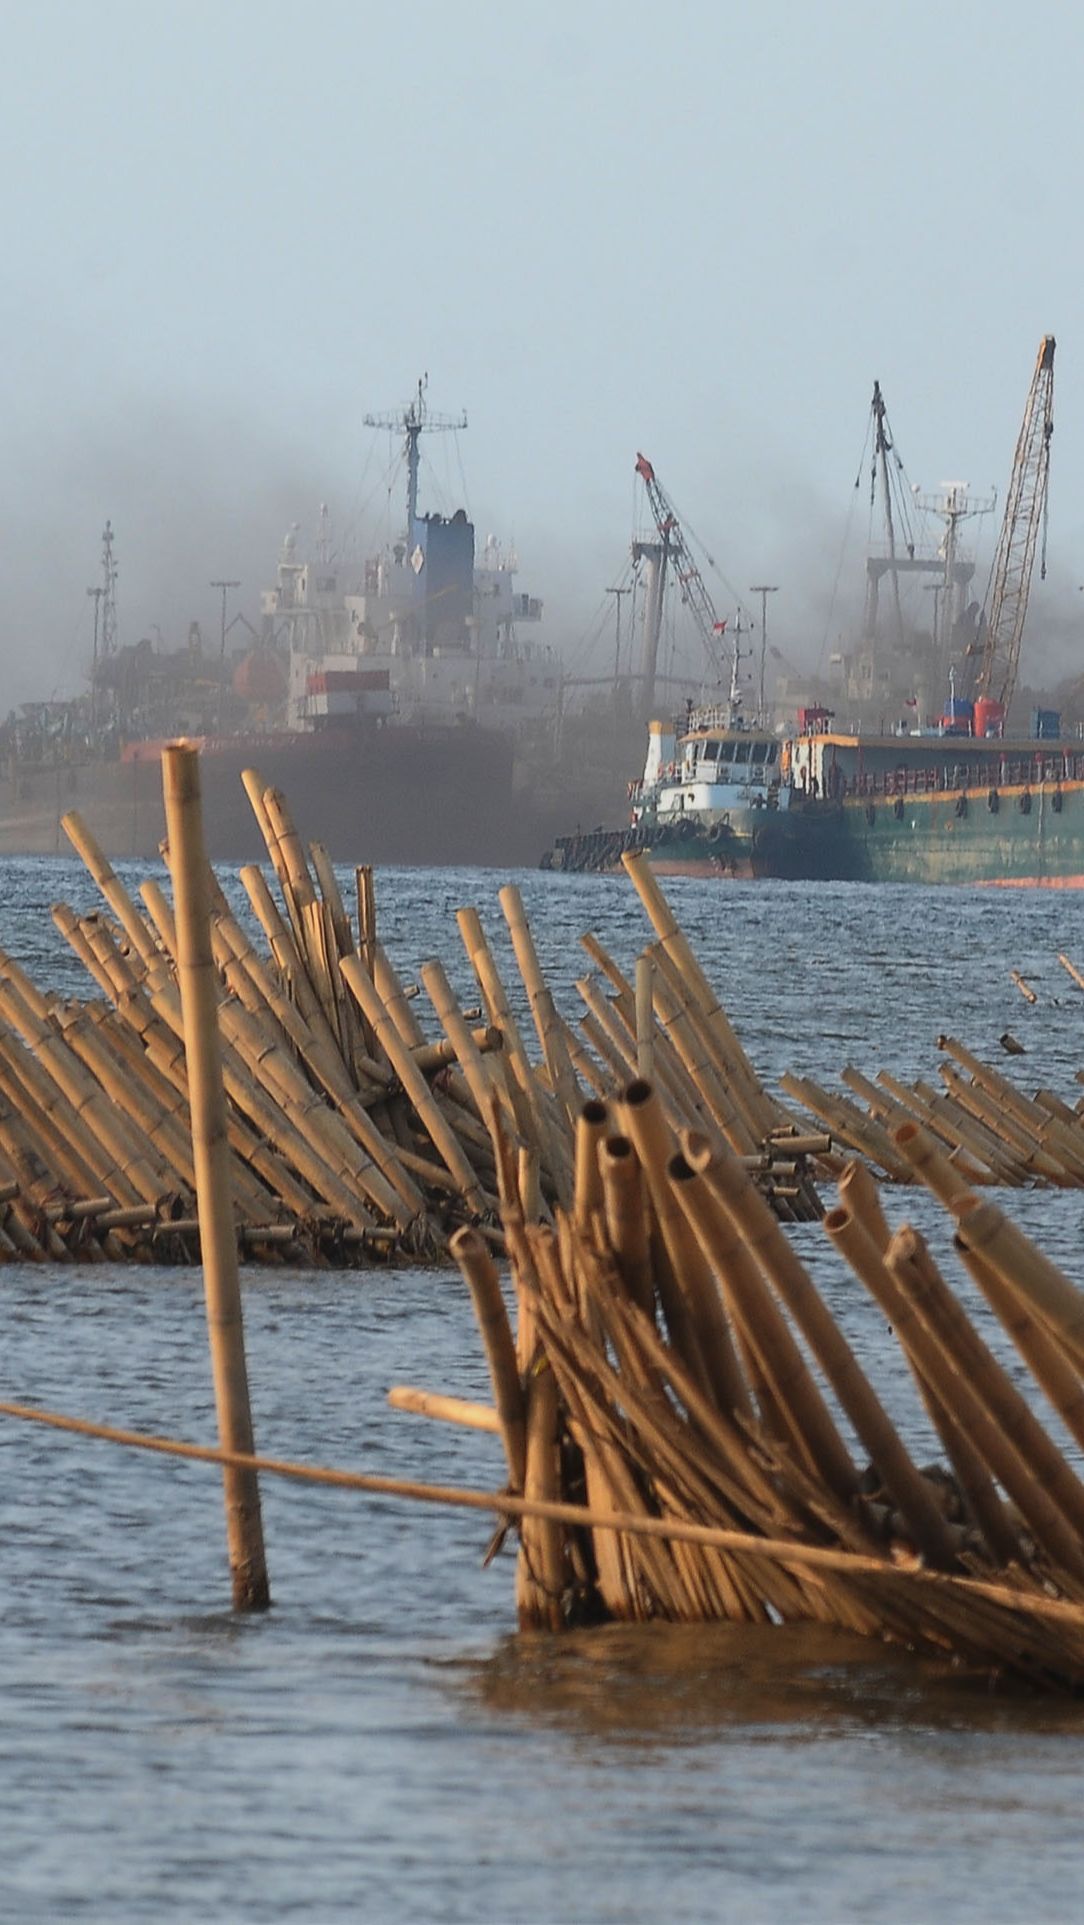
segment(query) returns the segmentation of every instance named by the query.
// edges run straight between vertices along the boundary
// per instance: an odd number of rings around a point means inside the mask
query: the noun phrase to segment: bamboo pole
[[[1004,1370],[986,1346],[947,1287],[922,1238],[911,1228],[896,1233],[885,1261],[940,1349],[967,1435],[1018,1504],[1034,1534],[1054,1558],[1079,1581],[1084,1574],[1084,1487]]]
[[[98,1083],[51,1025],[41,1022],[20,995],[11,980],[0,984],[0,1015],[20,1033],[61,1090],[85,1133],[80,1140],[85,1151],[96,1140],[144,1201],[157,1204],[175,1187],[174,1173],[103,1091]]]
[[[707,980],[673,914],[643,852],[625,852],[621,859],[656,933],[661,952],[687,986],[693,1007],[712,1043],[717,1062],[749,1124],[754,1140],[760,1140],[780,1118],[779,1106],[765,1093],[716,995]]]
[[[751,1418],[752,1406],[716,1281],[668,1179],[668,1165],[677,1146],[665,1121],[657,1095],[650,1085],[636,1081],[626,1088],[619,1109],[624,1132],[637,1151],[679,1295],[666,1291],[663,1300],[668,1322],[675,1317],[679,1349],[689,1342],[688,1356],[701,1358],[707,1384],[722,1408]],[[688,1336],[683,1340],[682,1331],[687,1324]]]
[[[637,958],[635,970],[635,997],[637,1074],[642,1080],[651,1081],[655,1073],[654,1054],[654,966],[650,953],[644,953]]]
[[[1084,1573],[1084,1553],[1061,1506],[1042,1489],[1016,1440],[1021,1422],[1018,1406],[1012,1405],[1014,1430],[1011,1436],[1002,1429],[1002,1414],[1010,1408],[996,1364],[977,1337],[969,1348],[971,1360],[966,1376],[959,1372],[947,1332],[951,1298],[929,1265],[920,1274],[914,1261],[920,1244],[914,1231],[897,1232],[883,1260],[860,1224],[843,1209],[830,1212],[823,1227],[885,1313],[907,1353],[959,1421],[991,1471],[1013,1498],[1037,1540],[1062,1568],[1080,1578]]]
[[[610,1127],[609,1109],[605,1103],[592,1099],[582,1105],[576,1121],[575,1158],[574,1220],[582,1233],[589,1233],[594,1218],[603,1206],[603,1186],[599,1163],[600,1147]]]
[[[642,1509],[593,1513],[583,1504],[518,1497],[505,1492],[454,1487],[229,1452],[88,1421],[11,1402],[0,1404],[2,1415],[152,1453],[212,1464],[228,1464],[304,1483],[501,1515],[548,1517],[573,1529],[618,1531],[639,1539],[669,1540],[725,1550],[757,1566],[802,1572],[819,1580],[834,1576],[850,1587],[863,1587],[885,1617],[900,1602],[910,1606],[912,1641],[943,1656],[947,1648],[989,1664],[992,1647],[1014,1671],[1049,1684],[1073,1685],[1084,1661],[1084,1606],[1072,1599],[1057,1598],[1010,1581],[959,1577],[915,1567],[903,1568],[846,1548],[728,1528],[683,1517],[647,1515]]]
[[[976,1252],[1013,1291],[1033,1307],[1067,1351],[1077,1369],[1084,1372],[1084,1294],[993,1204],[965,1195],[952,1200],[958,1218],[957,1233],[964,1248]]]
[[[504,1446],[511,1487],[517,1491],[523,1491],[527,1457],[527,1415],[514,1344],[495,1265],[483,1241],[474,1230],[464,1227],[455,1232],[448,1246],[469,1289],[490,1371],[497,1417]]]
[[[859,1162],[850,1162],[841,1176],[837,1186],[841,1204],[862,1223],[881,1253],[887,1248],[892,1235],[885,1217],[877,1184],[866,1165]]]
[[[147,879],[140,885],[140,895],[163,947],[171,959],[175,960],[177,944],[175,920],[172,909],[159,884],[153,879]]]
[[[984,1295],[1038,1384],[1079,1446],[1084,1450],[1084,1384],[1079,1373],[1038,1317],[1031,1313],[1028,1306],[978,1254],[956,1237],[955,1247],[970,1275]]]
[[[319,1036],[329,1051],[342,1059],[340,1039],[329,1021],[324,1007],[311,981],[301,952],[276,903],[258,866],[246,865],[239,871],[239,877],[266,938],[279,971],[307,1024]],[[348,1075],[344,1063],[343,1076]]]
[[[501,1030],[504,1037],[503,1057],[509,1068],[508,1093],[516,1114],[518,1127],[525,1140],[537,1140],[560,1202],[567,1208],[572,1196],[571,1167],[565,1141],[536,1078],[502,980],[476,910],[463,907],[455,912],[460,935],[484,1002],[489,1022]]]
[[[926,1104],[930,1127],[951,1135],[967,1156],[976,1158],[985,1165],[997,1182],[1012,1187],[1020,1187],[1029,1180],[1026,1165],[1012,1153],[1004,1138],[992,1130],[959,1102],[955,1095],[946,1090],[940,1092],[920,1079],[915,1091]]]
[[[849,1503],[857,1490],[858,1476],[848,1451],[783,1316],[770,1293],[749,1250],[708,1183],[703,1168],[696,1169],[687,1152],[702,1160],[712,1152],[707,1140],[691,1132],[683,1135],[683,1153],[670,1161],[669,1178],[679,1203],[688,1217],[705,1257],[722,1284],[732,1318],[756,1354],[770,1390],[771,1415],[783,1426],[782,1434],[801,1462],[806,1460],[842,1503]]]
[[[230,1196],[225,1101],[217,1036],[217,994],[211,949],[198,754],[180,745],[169,745],[162,754],[166,821],[173,861],[178,947],[177,970],[185,1028],[201,1248],[220,1440],[223,1450],[254,1454],[235,1233]],[[229,1467],[223,1472],[234,1607],[243,1610],[266,1610],[270,1601],[256,1472]]]
[[[603,1192],[607,1242],[629,1298],[647,1314],[653,1314],[655,1291],[640,1164],[630,1140],[626,1136],[610,1135],[598,1147],[597,1156]]]
[[[931,1101],[883,1069],[877,1072],[876,1081],[899,1105],[906,1114],[906,1120],[916,1120],[951,1151],[959,1151],[960,1139],[947,1122],[942,1108],[944,1097],[935,1093],[935,1102]],[[982,1166],[987,1181],[993,1172],[984,1160]]]
[[[486,1203],[476,1178],[457,1137],[446,1120],[415,1063],[409,1046],[399,1033],[376,988],[358,957],[351,955],[340,959],[341,972],[396,1071],[408,1096],[448,1171],[456,1178],[468,1207],[479,1216],[486,1214]]]
[[[914,1484],[915,1471],[896,1429],[856,1357],[768,1206],[747,1174],[727,1151],[686,1141],[686,1155],[691,1166],[703,1174],[732,1219],[776,1295],[780,1298],[809,1346],[855,1432],[884,1477],[887,1464],[894,1467],[896,1493],[906,1492],[925,1519],[924,1494]]]
[[[553,1090],[558,1096],[570,1124],[577,1113],[581,1097],[551,993],[545,982],[519,890],[514,884],[507,884],[499,891],[499,900],[506,920],[534,1024]]]
[[[525,1517],[520,1522],[520,1553],[517,1562],[517,1601],[520,1630],[539,1628],[557,1631],[563,1627],[562,1599],[564,1588],[563,1528],[551,1518]],[[524,1494],[533,1500],[554,1501],[559,1495],[558,1466],[558,1383],[548,1363],[543,1361],[531,1372],[526,1389],[526,1460]]]
[[[62,817],[62,825],[69,840],[81,858],[139,957],[148,962],[158,953],[153,936],[90,830],[78,812],[72,811]]]
[[[1067,1175],[1061,1164],[1037,1147],[1033,1134],[1018,1122],[1013,1114],[980,1084],[969,1081],[949,1065],[941,1064],[939,1075],[956,1102],[984,1125],[991,1134],[1005,1145],[1009,1153],[1027,1174],[1057,1184],[1064,1184]]]
[[[256,769],[250,768],[242,771],[241,780],[251,807],[262,839],[269,852],[273,833],[264,805],[263,798],[268,785]]]
[[[324,1167],[311,1156],[308,1145],[298,1140],[280,1111],[264,1098],[227,1049],[223,1056],[224,1076],[232,1107],[228,1113],[228,1129],[231,1145],[275,1197],[303,1220],[312,1214],[317,1198],[324,1195]],[[101,971],[103,984],[124,1021],[129,1024],[147,1052],[149,1060],[189,1102],[179,995],[172,982],[158,981],[150,992],[135,979],[101,923],[83,925]],[[284,1150],[297,1156],[304,1183],[285,1159]]]
[[[482,1432],[500,1435],[500,1416],[493,1406],[406,1385],[392,1385],[387,1392],[387,1403],[393,1409]]]
[[[848,1101],[823,1089],[810,1078],[798,1077],[788,1073],[780,1077],[780,1085],[792,1098],[821,1119],[835,1137],[875,1163],[896,1182],[912,1181],[908,1164],[894,1152],[890,1136],[873,1118],[864,1115]]]

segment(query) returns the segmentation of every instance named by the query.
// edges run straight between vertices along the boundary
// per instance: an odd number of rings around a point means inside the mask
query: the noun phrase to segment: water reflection
[[[949,1663],[942,1665],[823,1626],[788,1626],[767,1630],[752,1625],[610,1626],[556,1638],[540,1634],[506,1638],[484,1660],[464,1666],[461,1687],[486,1707],[508,1718],[626,1746],[699,1744],[716,1737],[751,1736],[759,1729],[788,1730],[803,1743],[825,1734],[869,1729],[966,1730],[1036,1734],[1065,1731],[1084,1738],[1084,1704],[1039,1698]]]

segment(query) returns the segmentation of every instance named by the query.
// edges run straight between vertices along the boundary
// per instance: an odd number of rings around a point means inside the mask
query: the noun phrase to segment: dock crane
[[[1007,714],[1016,688],[1021,641],[1039,532],[1043,531],[1041,578],[1046,572],[1045,540],[1050,447],[1053,430],[1053,378],[1055,338],[1048,334],[1041,341],[1014,457],[1012,474],[985,604],[981,656],[975,688],[976,697],[995,700]]]
[[[721,676],[724,665],[719,652],[719,639],[727,625],[719,618],[673,507],[656,476],[652,463],[638,452],[634,469],[643,481],[659,539],[648,542],[633,542],[633,560],[647,559],[650,569],[645,606],[641,697],[645,715],[651,716],[666,574],[672,563],[681,589],[682,598],[691,608],[711,666]]]

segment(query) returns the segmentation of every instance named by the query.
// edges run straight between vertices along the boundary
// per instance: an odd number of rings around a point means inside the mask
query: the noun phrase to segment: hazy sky
[[[843,539],[874,375],[880,378],[912,481],[1004,486],[1040,334],[1059,336],[1048,594],[1064,669],[1076,658],[1077,582],[1084,579],[1084,365],[1079,254],[1084,17],[1069,5],[918,1],[884,10],[853,0],[498,4],[327,0],[41,0],[5,8],[0,149],[6,183],[0,329],[3,362],[4,682],[0,706],[80,683],[103,519],[117,528],[122,640],[159,626],[176,641],[193,614],[216,632],[211,576],[242,576],[241,605],[253,616],[287,522],[312,526],[322,496],[341,518],[373,489],[383,460],[361,416],[405,400],[424,369],[433,406],[471,415],[459,447],[476,524],[517,540],[524,586],[546,597],[554,640],[581,636],[623,564],[634,514],[633,458],[641,447],[734,584],[776,581],[775,636],[797,657],[816,654]]]

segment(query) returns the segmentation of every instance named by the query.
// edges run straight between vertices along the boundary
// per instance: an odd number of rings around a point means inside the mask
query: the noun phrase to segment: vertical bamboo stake
[[[357,917],[357,943],[359,955],[372,976],[375,967],[376,909],[373,869],[371,865],[362,865],[355,868],[355,882]]]
[[[599,1148],[611,1124],[606,1103],[591,1098],[581,1108],[576,1120],[574,1216],[578,1229],[589,1235],[593,1215],[604,1208],[602,1181],[599,1165]]]
[[[217,982],[210,945],[207,873],[197,751],[175,743],[163,751],[164,800],[173,865],[178,949],[177,970],[185,1029],[193,1145],[206,1303],[220,1442],[223,1449],[252,1456],[255,1452],[244,1343],[236,1242],[229,1185],[229,1151],[217,1023]],[[257,1474],[250,1469],[225,1465],[223,1475],[234,1608],[260,1611],[270,1605]]]
[[[637,1077],[650,1082],[654,1077],[654,1012],[653,1003],[654,969],[653,959],[647,951],[636,959],[635,974],[635,1002]]]

